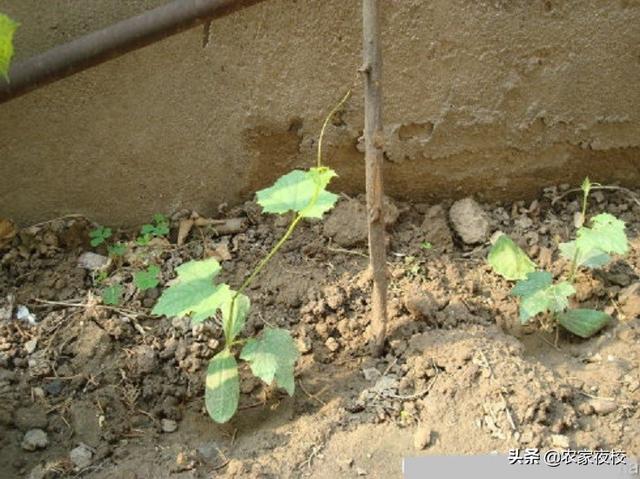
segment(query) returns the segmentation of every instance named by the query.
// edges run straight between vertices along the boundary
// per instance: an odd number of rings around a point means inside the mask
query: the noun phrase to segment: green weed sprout
[[[589,193],[594,185],[586,178],[581,187],[583,193],[581,215],[578,219],[576,239],[559,245],[560,255],[570,261],[569,272],[565,280],[555,283],[551,273],[544,271],[536,271],[536,264],[507,236],[501,234],[488,254],[488,261],[495,272],[510,281],[517,281],[511,294],[520,299],[519,316],[522,323],[526,323],[541,313],[550,313],[554,323],[583,338],[588,338],[594,335],[610,321],[611,317],[604,312],[588,309],[568,309],[570,297],[575,294],[574,282],[578,270],[582,267],[592,269],[601,268],[610,262],[613,254],[625,255],[629,249],[624,222],[607,213],[599,214],[590,219],[590,226],[586,226],[586,213]]]
[[[102,289],[101,294],[102,300],[105,305],[112,306],[118,306],[120,302],[123,292],[123,287],[119,284],[115,284]]]
[[[96,247],[106,242],[107,239],[111,237],[112,231],[109,227],[99,226],[89,232],[91,246]]]
[[[133,277],[134,283],[137,288],[142,291],[153,288],[157,287],[159,283],[159,279],[160,269],[157,265],[151,265],[147,270],[139,271],[134,273]]]
[[[118,242],[107,246],[108,253],[110,257],[114,258],[123,256],[126,252],[127,248],[125,244]]]
[[[206,375],[205,399],[206,409],[213,420],[219,423],[228,422],[234,415],[238,406],[240,390],[237,357],[249,363],[252,373],[270,386],[273,382],[292,396],[295,390],[294,369],[299,353],[289,331],[278,328],[266,327],[257,338],[240,339],[250,308],[250,299],[243,293],[291,236],[300,222],[305,219],[320,218],[335,205],[338,196],[325,189],[336,174],[333,170],[322,165],[322,143],[326,127],[333,116],[342,106],[350,95],[350,91],[328,115],[323,124],[318,144],[316,166],[306,170],[294,170],[278,179],[272,186],[257,192],[257,202],[264,208],[262,212],[283,215],[294,211],[295,216],[284,234],[235,292],[227,284],[214,282],[222,267],[214,258],[187,262],[176,269],[177,279],[164,291],[153,309],[152,314],[173,317],[190,317],[193,322],[201,322],[215,317],[221,311],[225,348],[210,360]]]
[[[144,224],[141,228],[140,235],[136,240],[139,245],[144,246],[148,244],[153,237],[161,237],[169,235],[169,221],[163,214],[154,214],[152,223],[148,224]]]

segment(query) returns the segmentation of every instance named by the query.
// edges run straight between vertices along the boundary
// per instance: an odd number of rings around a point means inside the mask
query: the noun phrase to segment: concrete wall
[[[205,47],[202,28],[194,29],[0,105],[0,215],[28,223],[67,213],[84,213],[101,222],[131,224],[148,219],[153,213],[187,207],[208,214],[220,203],[242,201],[292,167],[311,165],[318,131],[325,114],[355,81],[354,95],[345,113],[328,134],[327,162],[341,174],[333,189],[354,193],[363,189],[363,157],[357,145],[362,128],[362,95],[356,71],[360,63],[360,0],[272,0],[214,22]],[[640,178],[640,0],[384,0],[385,116],[387,135],[386,182],[390,195],[404,198],[423,199],[476,194],[484,198],[528,197],[550,182],[579,182],[586,173],[600,181],[637,185]],[[24,57],[164,2],[160,0],[113,2],[105,0],[5,0],[1,9],[23,23],[17,38],[18,57]]]

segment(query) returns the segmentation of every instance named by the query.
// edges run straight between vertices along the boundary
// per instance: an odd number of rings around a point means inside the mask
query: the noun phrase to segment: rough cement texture
[[[362,93],[356,71],[360,63],[360,0],[271,0],[214,22],[206,43],[200,27],[139,50],[0,106],[0,215],[28,223],[67,213],[83,213],[105,224],[136,224],[156,213],[187,207],[211,215],[222,202],[234,203],[247,198],[292,167],[311,165],[318,130],[325,115],[350,86],[355,85],[354,96],[328,135],[327,161],[341,175],[332,188],[350,193],[363,189],[363,156],[357,143],[362,130]],[[578,182],[588,173],[594,180],[638,185],[640,171],[640,0],[385,0],[383,21],[385,66],[386,180],[390,196],[418,199],[476,195],[482,198],[527,197],[549,183]],[[159,1],[51,0],[45,5],[34,0],[6,0],[1,8],[24,24],[16,39],[19,58],[165,2]]]

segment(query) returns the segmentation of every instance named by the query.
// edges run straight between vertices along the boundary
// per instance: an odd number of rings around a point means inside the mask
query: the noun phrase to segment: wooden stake
[[[380,45],[379,22],[379,0],[363,0],[363,65],[361,71],[364,77],[364,93],[365,115],[364,128],[366,175],[366,188],[370,265],[373,274],[372,311],[370,335],[370,344],[372,353],[375,357],[382,355],[385,341],[387,308],[387,280],[383,196],[384,192],[382,168],[383,157],[382,96],[382,59]]]

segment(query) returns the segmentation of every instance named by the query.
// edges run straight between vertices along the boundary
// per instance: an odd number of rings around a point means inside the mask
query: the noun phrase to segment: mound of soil
[[[626,221],[632,247],[629,255],[594,273],[579,273],[576,286],[579,304],[609,312],[615,320],[590,341],[518,323],[517,301],[509,294],[512,285],[493,274],[486,263],[490,236],[499,230],[509,234],[540,265],[560,277],[568,266],[558,255],[557,244],[574,235],[573,216],[579,209],[578,195],[564,188],[549,188],[533,203],[479,204],[470,199],[456,206],[388,202],[390,292],[387,355],[375,360],[368,355],[369,289],[362,198],[346,199],[324,221],[304,224],[248,292],[254,306],[245,331],[251,336],[268,324],[291,329],[302,355],[296,369],[296,394],[292,397],[257,380],[242,368],[240,411],[225,425],[214,424],[203,409],[204,374],[208,360],[222,348],[220,323],[191,324],[189,319],[154,318],[148,313],[178,266],[188,260],[216,256],[224,267],[220,279],[236,287],[286,230],[287,219],[262,216],[254,202],[226,211],[226,218],[241,218],[243,227],[228,233],[214,224],[193,227],[185,242],[177,241],[181,222],[189,217],[189,211],[174,215],[170,237],[155,239],[147,246],[135,245],[135,232],[119,231],[111,238],[128,244],[124,258],[107,260],[105,248],[88,245],[90,222],[78,217],[63,218],[20,230],[0,245],[0,476],[40,478],[75,477],[100,478],[319,477],[401,477],[401,458],[410,455],[504,452],[513,447],[622,449],[631,457],[640,457],[640,261],[639,252],[640,206],[637,193],[624,190],[595,191],[589,213],[608,211]],[[153,264],[161,267],[161,286],[140,293],[132,281],[133,272]],[[119,306],[103,306],[99,290],[116,283],[124,286]],[[86,257],[88,251],[105,257]]]

